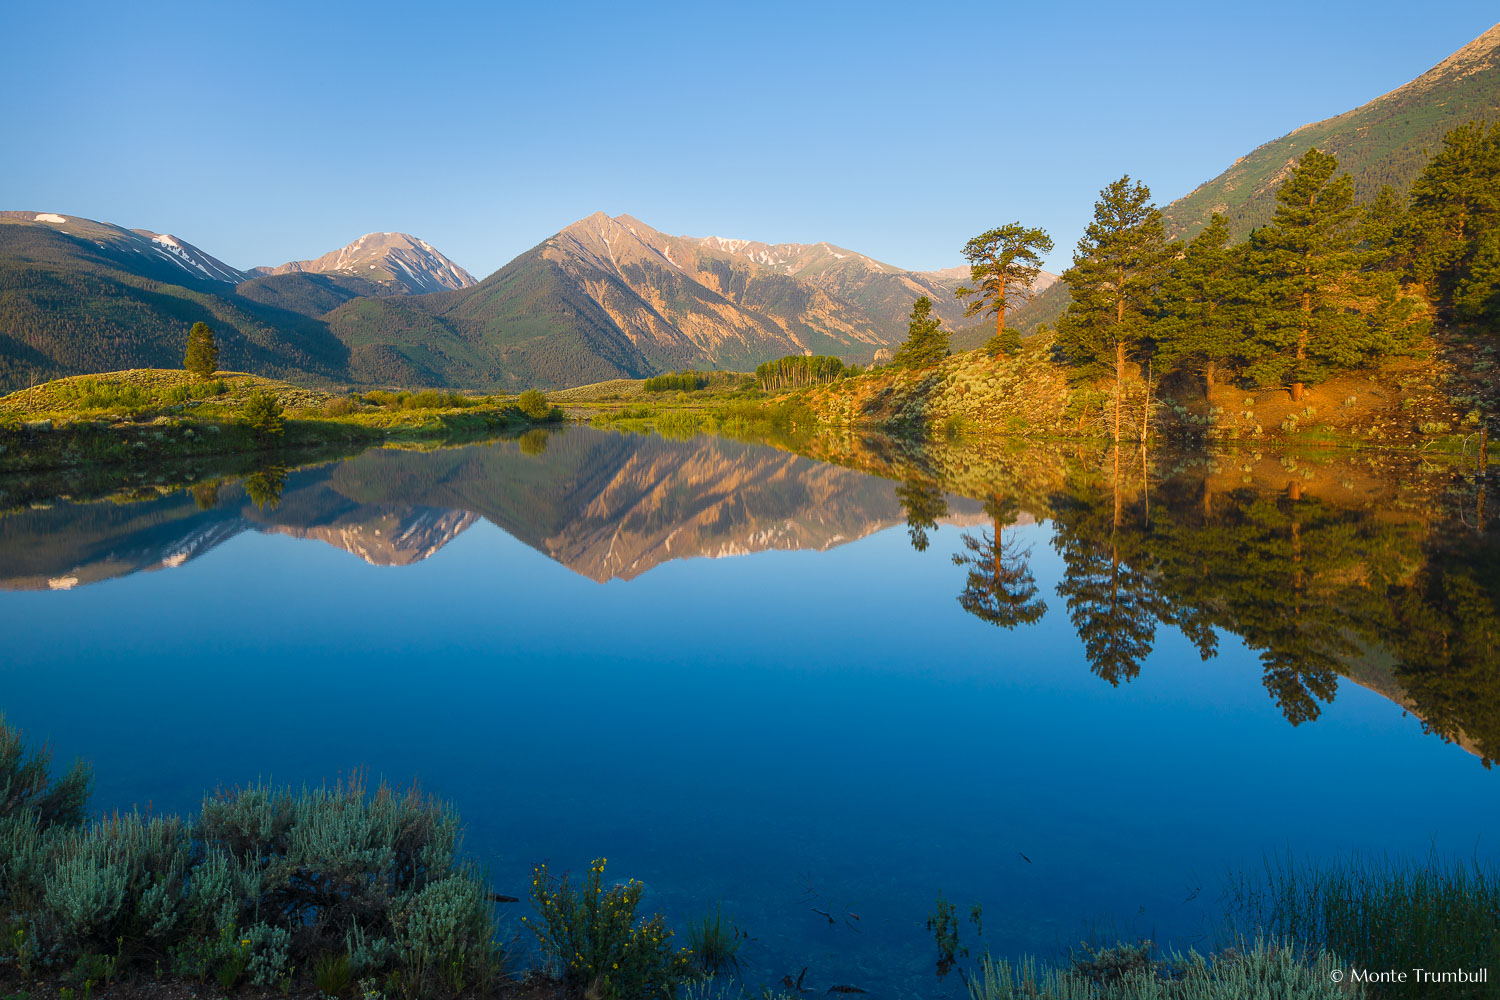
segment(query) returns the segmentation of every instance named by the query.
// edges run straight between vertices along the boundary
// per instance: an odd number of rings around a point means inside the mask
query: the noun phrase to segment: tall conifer
[[[1123,388],[1128,362],[1142,354],[1150,341],[1157,286],[1179,248],[1167,240],[1161,212],[1151,203],[1150,188],[1125,176],[1101,191],[1091,222],[1075,250],[1074,265],[1062,276],[1070,290],[1072,299],[1058,326],[1057,348],[1074,364],[1101,374],[1112,371],[1115,384],[1114,439],[1120,441]]]
[[[947,356],[949,349],[949,334],[941,329],[941,320],[931,315],[933,303],[927,296],[921,296],[916,301],[909,318],[908,337],[892,359],[892,364],[897,367],[912,369],[931,367]]]
[[[1190,243],[1161,284],[1159,303],[1160,317],[1153,332],[1157,342],[1157,360],[1163,369],[1193,367],[1204,377],[1205,395],[1211,393],[1222,368],[1240,353],[1243,337],[1247,276],[1243,249],[1231,247],[1227,219],[1215,212],[1208,226]]]

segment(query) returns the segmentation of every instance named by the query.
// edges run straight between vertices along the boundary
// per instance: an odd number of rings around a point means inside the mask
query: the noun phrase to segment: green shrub
[[[396,947],[407,975],[408,989],[415,987],[424,994],[435,980],[454,994],[462,993],[477,985],[484,986],[497,965],[492,944],[494,925],[486,894],[478,882],[471,877],[457,875],[429,885],[410,900],[396,918]]]
[[[689,975],[689,957],[686,948],[674,954],[670,945],[672,934],[659,914],[637,923],[635,915],[644,887],[636,880],[606,889],[603,885],[604,859],[595,859],[581,885],[575,888],[567,876],[553,878],[545,864],[534,867],[530,900],[536,912],[536,922],[527,922],[563,980],[598,997],[649,1000],[672,997],[677,987]]]
[[[76,762],[60,779],[51,780],[51,754],[45,747],[33,753],[27,752],[22,734],[6,724],[4,716],[0,713],[0,821],[12,818],[33,822],[38,830],[44,831],[56,825],[76,827],[82,823],[93,780],[91,770],[81,762]]]
[[[682,411],[669,411],[656,418],[655,426],[659,434],[664,437],[677,440],[687,440],[697,435],[700,429],[698,417],[694,414]]]
[[[322,408],[322,415],[328,417],[334,417],[345,416],[357,412],[360,408],[358,402],[352,397],[345,396],[333,399]]]
[[[242,412],[243,422],[263,441],[281,436],[284,432],[283,407],[275,395],[258,389],[251,392],[246,398]]]
[[[527,389],[518,396],[516,404],[523,414],[534,420],[548,419],[552,414],[553,409],[549,403],[545,394],[535,389]]]
[[[99,381],[92,377],[62,384],[58,388],[58,394],[63,402],[71,403],[82,409],[129,411],[148,406],[151,402],[151,395],[140,387],[124,382]]]
[[[357,975],[397,974],[410,998],[487,987],[498,965],[494,924],[483,882],[458,858],[459,820],[449,807],[413,792],[399,793],[383,784],[371,794],[359,782],[297,793],[261,786],[209,797],[196,822],[128,814],[80,825],[88,773],[79,767],[55,785],[48,784],[46,754],[27,755],[16,733],[0,725],[0,774],[10,776],[0,820],[0,911],[6,914],[11,950],[25,969],[37,961],[100,982],[105,954],[111,963],[164,955],[176,972],[228,990],[247,979],[257,987],[287,986],[294,966],[312,971],[319,956],[342,955],[344,991]]]

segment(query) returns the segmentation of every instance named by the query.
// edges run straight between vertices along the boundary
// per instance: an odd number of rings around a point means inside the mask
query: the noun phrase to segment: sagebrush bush
[[[369,792],[360,781],[298,792],[261,785],[208,797],[196,822],[131,813],[82,823],[89,780],[87,768],[76,767],[56,783],[48,780],[46,754],[26,755],[20,735],[0,724],[0,906],[30,962],[66,970],[105,954],[127,963],[166,956],[175,972],[229,989],[246,979],[258,987],[286,984],[294,966],[309,975],[320,957],[333,955],[353,976],[397,974],[408,998],[454,993],[489,984],[499,961],[487,888],[459,855],[460,825],[451,807],[413,791],[399,792],[383,784]]]
[[[76,826],[82,822],[92,785],[92,771],[85,765],[78,761],[60,778],[54,781],[51,776],[51,754],[45,747],[33,753],[26,750],[20,733],[7,726],[4,715],[0,713],[0,822],[9,818],[33,819],[38,830],[44,831],[55,825]]]
[[[602,884],[606,858],[593,861],[582,883],[576,888],[565,874],[561,879],[551,875],[546,864],[535,866],[529,895],[537,917],[527,921],[561,978],[597,997],[642,1000],[671,997],[690,973],[690,957],[686,948],[674,953],[671,947],[672,932],[659,914],[637,923],[636,910],[645,887],[637,880],[607,888]]]

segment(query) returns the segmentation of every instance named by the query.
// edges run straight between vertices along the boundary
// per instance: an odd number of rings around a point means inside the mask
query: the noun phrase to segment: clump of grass
[[[1355,858],[1330,864],[1298,863],[1291,857],[1268,859],[1262,878],[1241,877],[1229,885],[1226,900],[1231,918],[1241,928],[1339,954],[1354,967],[1379,968],[1472,969],[1494,963],[1500,952],[1500,871],[1475,863],[1445,862],[1434,855],[1425,862]],[[1433,997],[1446,987],[1432,983]]]
[[[1293,997],[1303,1000],[1344,1000],[1361,995],[1356,987],[1334,981],[1333,971],[1347,968],[1328,953],[1307,954],[1293,948],[1259,940],[1243,950],[1231,949],[1208,958],[1193,951],[1158,965],[1138,965],[1121,971],[1116,978],[1101,981],[1079,970],[1040,966],[1031,958],[1014,965],[986,954],[981,961],[979,974],[968,979],[970,1000],[1281,1000]]]
[[[658,416],[655,421],[655,428],[661,436],[671,439],[684,440],[696,436],[700,428],[699,419],[695,414],[682,411],[668,411]]]
[[[739,929],[729,920],[724,918],[721,903],[713,913],[689,919],[687,923],[687,946],[693,962],[704,975],[713,976],[729,969],[739,969],[738,953],[743,937]]]
[[[316,960],[314,968],[314,981],[319,992],[326,997],[340,997],[346,994],[354,981],[353,971],[348,955],[343,953],[329,953],[321,956]]]

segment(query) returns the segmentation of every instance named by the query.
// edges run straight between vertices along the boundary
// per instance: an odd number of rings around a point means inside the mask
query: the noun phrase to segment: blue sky
[[[177,234],[240,268],[314,256],[375,230],[411,231],[482,277],[570,222],[593,212],[629,213],[667,232],[843,245],[908,268],[951,266],[970,235],[1013,219],[1047,228],[1058,242],[1050,266],[1065,267],[1099,188],[1125,171],[1148,182],[1161,204],[1183,194],[1265,140],[1358,105],[1416,76],[1491,26],[1497,9],[1488,2],[1322,4],[1279,1],[1249,5],[756,3],[679,5],[317,4],[6,4],[0,7],[0,104],[8,135],[0,165],[0,208],[60,212]]]

